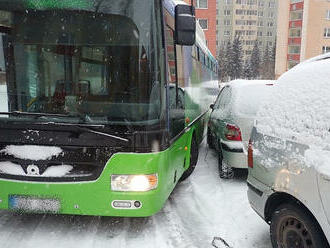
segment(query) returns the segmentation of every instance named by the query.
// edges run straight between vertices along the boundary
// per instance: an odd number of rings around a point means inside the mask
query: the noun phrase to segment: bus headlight
[[[158,187],[158,175],[156,174],[151,174],[149,175],[111,175],[111,190],[114,191],[120,191],[131,192],[129,191],[138,192],[144,192],[152,190]]]

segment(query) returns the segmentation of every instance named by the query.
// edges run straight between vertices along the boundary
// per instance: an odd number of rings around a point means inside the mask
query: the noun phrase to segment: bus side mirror
[[[175,32],[176,44],[180,45],[191,46],[195,44],[196,36],[196,27],[195,8],[192,6],[179,4],[175,8]]]
[[[214,110],[214,106],[216,105],[212,104],[210,105],[210,109]]]

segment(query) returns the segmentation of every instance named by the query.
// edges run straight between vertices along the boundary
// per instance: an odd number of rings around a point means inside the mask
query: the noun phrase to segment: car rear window
[[[239,87],[239,88],[236,95],[235,104],[238,114],[253,116],[256,116],[258,110],[263,101],[269,96],[270,90],[273,88],[271,83],[268,84],[256,84],[243,86]]]

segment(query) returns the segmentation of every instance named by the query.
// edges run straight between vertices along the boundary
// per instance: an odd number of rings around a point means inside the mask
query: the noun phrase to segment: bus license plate
[[[54,213],[58,213],[60,210],[60,201],[56,199],[49,199],[32,197],[24,196],[9,196],[9,208],[14,210],[30,212],[37,212]]]

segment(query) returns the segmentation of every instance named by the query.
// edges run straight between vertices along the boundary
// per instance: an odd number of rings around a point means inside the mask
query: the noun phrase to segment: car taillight
[[[242,138],[240,128],[234,125],[228,124],[226,126],[225,132],[225,136],[228,140],[237,141],[242,141]]]
[[[248,151],[248,166],[249,168],[253,168],[254,167],[253,160],[253,147],[252,142],[253,141],[249,140]]]

